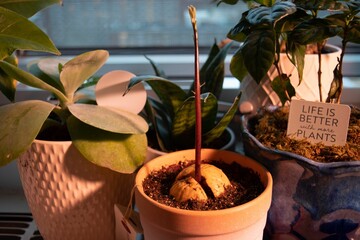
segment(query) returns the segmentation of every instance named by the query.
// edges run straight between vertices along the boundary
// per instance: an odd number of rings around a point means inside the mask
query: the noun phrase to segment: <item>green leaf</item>
[[[200,77],[201,83],[206,83],[202,88],[202,92],[210,92],[214,94],[216,98],[219,98],[223,88],[223,84],[225,75],[225,60],[228,51],[232,44],[230,42],[223,47],[219,49],[215,42],[213,48],[215,50],[211,51],[208,57],[207,60],[201,68],[200,71]]]
[[[274,61],[275,47],[275,33],[270,29],[254,30],[246,39],[244,43],[241,47],[241,51],[244,62],[247,69],[249,73],[254,79],[258,84],[267,73]]]
[[[68,100],[61,91],[46,83],[40,79],[29,73],[4,61],[0,61],[0,67],[5,73],[14,78],[18,81],[26,85],[48,91],[56,95],[58,99],[64,103],[68,102]]]
[[[30,62],[27,66],[28,69],[30,73],[31,73],[35,76],[41,79],[45,82],[57,89],[58,89],[63,93],[65,94],[64,88],[61,82],[60,81],[60,74],[58,69],[58,65],[61,64],[65,64],[66,60],[62,58],[63,59],[57,58],[41,58]]]
[[[243,13],[241,18],[239,22],[227,33],[227,37],[230,39],[240,42],[243,42],[248,34],[251,32],[251,26],[246,17],[248,13],[248,11],[247,11]]]
[[[262,6],[254,8],[251,9],[246,17],[250,24],[252,25],[256,25],[265,23],[273,25],[275,22],[285,17],[286,16],[296,12],[296,5],[291,2],[278,2],[276,3],[270,7]]]
[[[287,102],[286,101],[290,100],[292,96],[295,96],[295,90],[293,86],[291,84],[289,77],[284,74],[281,77],[277,76],[271,83],[271,85],[273,89],[277,94],[281,101],[283,105]]]
[[[151,76],[145,75],[147,76],[138,76],[131,79],[127,88],[126,92],[130,91],[133,86],[142,82],[145,82],[150,85],[150,86],[155,93],[163,104],[172,119],[177,110],[183,102],[187,97],[186,92],[177,85],[169,80],[159,77],[155,76]]]
[[[70,112],[77,118],[83,122],[94,127],[99,128],[103,130],[112,132],[116,133],[131,134],[140,134],[145,133],[148,129],[148,125],[146,121],[141,117],[133,113],[114,108],[98,106],[99,105],[79,104],[73,104],[68,106]]]
[[[298,7],[303,9],[312,11],[327,10],[336,10],[340,8],[341,8],[341,3],[338,3],[341,1],[327,0],[294,0],[294,2]]]
[[[0,69],[0,91],[12,102],[16,101],[15,100],[16,84],[17,86],[16,80],[10,76]],[[16,57],[13,53],[12,55],[3,60],[15,66],[19,65],[16,63],[18,62]]]
[[[164,71],[161,69],[160,68],[152,59],[145,55],[145,59],[146,57],[147,61],[148,59],[154,71],[156,76],[164,78],[168,78],[167,77]]]
[[[331,24],[331,22],[325,19],[321,19],[315,18],[317,19],[312,19],[305,21],[301,23],[293,29],[293,31],[289,34],[289,38],[293,41],[303,45],[307,45],[307,44],[320,42],[328,38],[336,36],[341,30],[341,27]]]
[[[231,60],[230,65],[230,70],[231,74],[241,82],[248,73],[248,72],[245,66],[241,51],[241,49],[240,49],[236,51]]]
[[[208,145],[209,144],[217,139],[221,136],[232,120],[236,113],[239,105],[241,94],[241,92],[234,100],[233,104],[216,125],[216,126],[206,133],[204,134],[203,139],[204,143]]]
[[[45,0],[47,1],[41,0],[30,0],[32,1],[26,0],[1,0],[0,3],[0,7],[6,8],[18,13],[28,18],[32,16],[36,13],[45,8],[56,3],[60,4],[63,2],[60,0]]]
[[[96,50],[87,52],[77,56],[69,61],[64,65],[60,74],[60,80],[64,87],[67,97],[72,101],[73,96],[76,90],[89,78],[94,74],[102,67],[109,57],[109,53],[105,50]]]
[[[8,163],[12,160],[16,158],[29,148],[29,147],[38,134],[43,124],[55,106],[49,103],[37,100],[32,100],[28,101],[20,102],[6,105],[0,107],[0,114],[1,118],[0,131],[0,149],[0,167]]]
[[[60,55],[60,53],[48,36],[39,28],[34,24],[26,18],[21,15],[4,8],[0,7],[0,49],[0,58],[1,60],[10,55],[17,49],[26,50],[40,51],[47,52]]]
[[[146,134],[120,134],[106,131],[93,127],[82,122],[71,116],[67,121],[70,134],[74,145],[85,158],[91,162],[97,165],[108,168],[115,171],[123,173],[132,173],[142,164],[146,157],[147,143]]]
[[[289,53],[289,59],[296,67],[298,72],[299,78],[299,85],[302,81],[303,77],[303,71],[305,63],[306,46],[305,45],[301,45],[296,43],[292,43],[291,41],[288,41],[288,45],[287,49]]]
[[[183,104],[179,110],[177,111],[173,121],[173,130],[172,130],[174,142],[182,149],[190,147],[194,147],[195,129],[195,121],[196,123],[195,114],[195,103],[194,105],[195,97],[189,97]],[[202,131],[206,132],[213,128],[215,124],[218,106],[216,97],[210,93],[205,93],[201,95],[202,105]]]

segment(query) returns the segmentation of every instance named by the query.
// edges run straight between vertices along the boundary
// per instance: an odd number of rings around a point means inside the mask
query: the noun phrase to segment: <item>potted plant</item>
[[[146,121],[136,114],[103,106],[82,103],[77,89],[105,63],[109,55],[106,50],[97,50],[84,53],[58,66],[57,75],[46,75],[48,71],[43,71],[40,78],[17,67],[12,54],[17,49],[46,51],[58,54],[59,52],[48,37],[25,17],[1,6],[0,11],[5,20],[0,23],[6,34],[0,34],[1,41],[0,82],[1,90],[11,103],[0,107],[1,122],[0,127],[0,165],[4,166],[13,160],[17,159],[19,171],[25,194],[31,211],[42,236],[46,239],[114,239],[114,203],[128,204],[134,179],[133,172],[140,166],[145,158],[147,142],[145,133],[148,128]],[[56,97],[55,104],[38,100],[15,102],[16,81],[28,86],[48,91]],[[14,1],[10,4],[4,3],[0,4],[15,10],[23,11],[24,15],[29,16],[28,12],[35,12],[50,4],[58,1],[33,1],[25,9],[22,1]],[[15,22],[19,25],[8,25]]]
[[[275,238],[295,239],[300,238],[304,239],[311,238],[321,239],[328,238],[341,238],[346,239],[359,237],[359,220],[360,214],[358,189],[359,173],[359,147],[356,139],[352,146],[351,136],[358,136],[357,127],[359,123],[357,109],[353,108],[352,121],[355,126],[353,135],[348,134],[348,143],[341,149],[346,150],[335,156],[344,155],[353,161],[342,162],[339,158],[332,162],[317,162],[319,157],[300,156],[283,147],[283,142],[307,153],[312,151],[320,153],[327,152],[333,154],[333,150],[340,148],[335,146],[325,147],[321,144],[314,145],[302,140],[298,146],[293,139],[284,140],[279,136],[286,135],[286,130],[281,133],[281,126],[288,126],[287,118],[274,118],[274,116],[285,116],[284,112],[276,111],[266,115],[271,118],[270,122],[260,122],[261,125],[269,125],[274,131],[270,134],[272,146],[265,146],[254,137],[254,124],[257,120],[248,116],[243,116],[243,141],[246,154],[256,159],[267,167],[271,172],[274,178],[274,188],[272,205],[269,212],[267,226],[268,233]],[[230,31],[230,37],[235,39],[244,40],[241,36],[246,35],[245,41],[238,52],[232,60],[232,72],[237,77],[243,77],[245,73],[241,69],[246,69],[251,73],[256,66],[254,61],[247,61],[255,58],[250,50],[262,43],[267,43],[259,47],[258,52],[267,52],[265,63],[261,68],[261,74],[254,78],[260,85],[264,83],[264,77],[272,63],[280,74],[266,87],[274,90],[266,93],[272,95],[276,93],[281,100],[279,104],[288,104],[292,96],[297,95],[294,89],[298,85],[290,85],[289,73],[279,67],[282,59],[279,55],[281,50],[281,41],[286,40],[286,52],[299,70],[300,80],[302,70],[305,64],[303,60],[304,50],[309,43],[315,43],[316,48],[321,48],[322,42],[330,37],[339,36],[342,40],[342,51],[335,66],[331,69],[333,73],[332,80],[326,93],[322,98],[322,102],[340,103],[342,88],[342,66],[347,42],[359,43],[359,1],[317,1],[309,3],[305,1],[285,1],[266,4],[262,1],[255,1],[263,4],[244,12],[238,25]],[[323,56],[318,56],[319,68],[315,68],[319,77],[307,79],[322,87]],[[246,101],[242,106],[242,111],[249,113],[255,113],[261,105],[255,105],[250,99],[250,104]],[[332,13],[323,18],[318,18],[319,10],[333,9]],[[277,138],[281,142],[274,142]],[[262,95],[257,97],[263,100]],[[247,60],[242,64],[242,59]],[[263,129],[259,131],[268,131]]]
[[[155,94],[154,97],[149,96],[144,110],[144,116],[148,121],[150,128],[147,134],[149,143],[147,160],[163,154],[175,151],[193,148],[194,144],[193,136],[195,127],[195,112],[194,97],[193,93],[194,89],[194,81],[191,85],[189,90],[185,90],[172,81],[167,79],[165,72],[157,66],[155,62],[148,58],[157,76],[144,75],[132,78],[128,86],[128,91],[138,84],[145,82],[151,87]],[[202,66],[200,70],[200,79],[202,86],[201,90],[203,105],[202,117],[203,127],[203,147],[208,148],[216,148],[234,150],[236,141],[234,132],[228,127],[237,111],[240,97],[236,97],[226,113],[221,114],[218,106],[224,80],[224,61],[229,48],[231,47],[231,43],[224,43],[218,44],[215,42],[210,51],[207,59]]]
[[[195,98],[193,102],[196,110],[195,149],[178,151],[160,156],[145,164],[139,171],[136,177],[135,202],[139,210],[141,223],[144,231],[145,239],[261,239],[268,208],[270,204],[272,179],[270,174],[260,165],[245,156],[229,151],[202,148],[202,134],[201,127],[203,122],[201,121],[202,109],[206,108],[207,101],[202,104],[200,90],[197,33],[195,8],[190,5],[189,10],[194,31],[195,55],[195,79],[194,90]],[[211,205],[211,201],[225,203],[227,198],[224,192],[229,186],[236,196],[242,195],[233,188],[234,184],[232,177],[230,182],[227,176],[219,166],[215,167],[216,163],[224,164],[233,169],[243,166],[251,173],[256,175],[244,175],[238,172],[235,175],[244,180],[249,180],[248,191],[255,190],[256,194],[242,204],[228,205],[226,209],[216,208],[220,205]],[[217,197],[207,197],[203,186],[206,181],[206,191]],[[190,205],[196,208],[189,209]],[[185,168],[178,174],[183,167]],[[210,198],[214,200],[205,200]],[[161,188],[155,187],[154,184]]]

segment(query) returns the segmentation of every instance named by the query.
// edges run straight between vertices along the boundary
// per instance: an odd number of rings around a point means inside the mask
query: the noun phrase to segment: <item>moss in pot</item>
[[[234,152],[201,148],[201,107],[198,58],[197,32],[194,7],[190,5],[189,10],[194,30],[195,56],[195,100],[196,116],[195,149],[176,151],[156,158],[144,165],[139,171],[136,178],[136,186],[135,197],[146,239],[258,239],[262,239],[262,233],[271,194],[271,177],[263,167],[257,164],[252,160]],[[225,202],[230,199],[231,189],[236,196],[240,192],[252,192],[249,197],[234,203]],[[233,185],[233,181],[242,178],[243,181]],[[246,184],[242,185],[245,181],[250,183],[251,187],[246,189]],[[229,169],[238,171],[228,175]],[[243,171],[247,173],[242,175]]]

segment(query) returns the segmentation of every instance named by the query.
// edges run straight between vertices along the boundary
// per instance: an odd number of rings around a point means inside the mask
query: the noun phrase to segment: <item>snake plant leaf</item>
[[[82,84],[86,80],[96,73],[104,64],[107,60],[109,56],[108,51],[104,50],[93,50],[95,51],[90,51],[79,55],[67,62],[62,68],[60,75],[60,80],[65,89],[66,95],[71,99],[76,91]]]
[[[257,83],[259,83],[267,73],[274,61],[275,47],[276,43],[275,34],[273,30],[265,28],[267,29],[258,29],[254,31],[246,38],[244,43],[241,48],[242,57],[243,57],[246,68],[251,76],[252,76]]]
[[[127,90],[128,91],[135,85],[140,83],[145,82],[150,85],[150,86],[155,93],[157,95],[172,118],[175,114],[175,111],[180,107],[184,100],[188,97],[185,91],[180,87],[171,81],[161,77],[145,75],[146,76],[138,76],[131,79],[130,80]]]
[[[245,66],[243,57],[242,56],[241,49],[238,49],[235,53],[231,59],[230,64],[230,70],[231,74],[241,82],[248,73],[248,72]]]
[[[34,15],[34,14],[47,7],[54,4],[60,4],[63,2],[60,0],[46,0],[48,1],[40,0],[30,0],[32,1],[26,0],[0,0],[0,5],[1,7],[9,9],[22,15],[28,18]]]
[[[295,89],[292,85],[289,78],[286,74],[284,74],[280,77],[281,76],[277,76],[271,83],[272,89],[275,91],[283,105],[287,102],[286,101],[290,100],[292,96],[295,96]]]
[[[159,67],[157,63],[155,63],[152,59],[145,55],[145,57],[150,63],[154,71],[156,76],[164,78],[168,78],[167,77],[165,73],[164,70],[163,70]]]
[[[0,146],[0,166],[3,166],[19,156],[29,147],[38,134],[43,124],[55,106],[49,103],[37,100],[30,100],[21,102],[13,103],[6,105],[0,107],[0,114],[2,123],[0,126]]]
[[[86,159],[95,164],[122,173],[132,173],[142,164],[145,159],[147,144],[146,134],[120,134],[102,130],[91,126],[84,123],[73,116],[70,116],[67,121],[69,132],[74,145]]]
[[[16,84],[16,80],[10,76],[0,69],[0,91],[12,102],[16,101],[15,100]],[[13,53],[11,56],[5,58],[4,61],[5,61],[15,66],[19,65],[16,57]]]
[[[341,27],[334,25],[333,26],[329,20],[323,19],[315,18],[317,19],[311,19],[303,22],[296,26],[290,34],[289,32],[289,37],[293,41],[303,45],[320,42],[324,40],[337,35],[341,31]]]
[[[272,7],[262,6],[250,9],[249,13],[248,11],[247,19],[251,25],[256,25],[264,23],[265,24],[270,24],[272,25],[277,21],[295,12],[296,12],[296,5],[291,2],[278,2],[271,6]]]
[[[195,116],[195,103],[194,105],[195,97],[190,97],[185,100],[181,108],[177,111],[173,121],[173,136],[174,142],[183,147],[186,146],[193,147],[195,130],[195,125],[196,121]],[[201,94],[202,108],[202,131],[206,132],[213,128],[215,124],[217,112],[218,104],[216,97],[211,93],[205,93]]]
[[[1,69],[8,75],[12,77],[18,81],[21,82],[26,85],[36,88],[42,89],[50,92],[57,96],[60,101],[65,103],[69,101],[68,100],[66,96],[58,89],[50,85],[33,75],[11,64],[4,61],[0,61],[0,69]]]
[[[68,106],[70,112],[78,119],[87,124],[100,129],[116,133],[129,134],[141,134],[145,133],[148,129],[148,125],[146,121],[141,117],[133,113],[118,109],[114,108],[98,106],[99,105],[79,104],[72,104]]]
[[[222,135],[225,130],[232,120],[236,113],[239,105],[241,94],[241,92],[234,100],[233,104],[231,106],[228,110],[216,125],[216,126],[209,131],[204,134],[203,137],[204,144],[209,144]]]
[[[0,19],[1,17],[0,26],[0,61],[6,57],[11,55],[16,49],[27,50],[40,51],[47,52],[59,55],[60,53],[48,36],[39,28],[33,23],[26,18],[21,15],[0,6]]]
[[[200,80],[204,85],[201,90],[203,92],[209,92],[214,93],[215,97],[219,98],[222,90],[225,73],[225,64],[224,62],[228,51],[233,43],[230,42],[220,49],[215,42],[206,61],[203,65],[200,70]]]

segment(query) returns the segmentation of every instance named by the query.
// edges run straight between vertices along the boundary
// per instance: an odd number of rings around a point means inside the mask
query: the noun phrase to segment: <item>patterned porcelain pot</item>
[[[271,239],[284,239],[288,240],[297,239],[360,239],[360,161],[347,162],[319,163],[301,156],[287,152],[270,149],[261,144],[250,132],[249,120],[247,116],[242,117],[242,134],[245,154],[256,160],[268,168],[272,175],[274,180],[272,203],[269,211],[266,229],[266,233],[271,236]]]
[[[119,203],[127,205],[130,197],[131,189],[133,185],[135,174],[124,175],[96,165],[91,163],[85,159],[69,141],[61,142],[55,142],[35,140],[32,145],[18,160],[18,168],[25,195],[29,206],[40,232],[44,239],[49,240],[97,240],[101,239],[112,240],[115,236],[115,227],[114,204]]]

